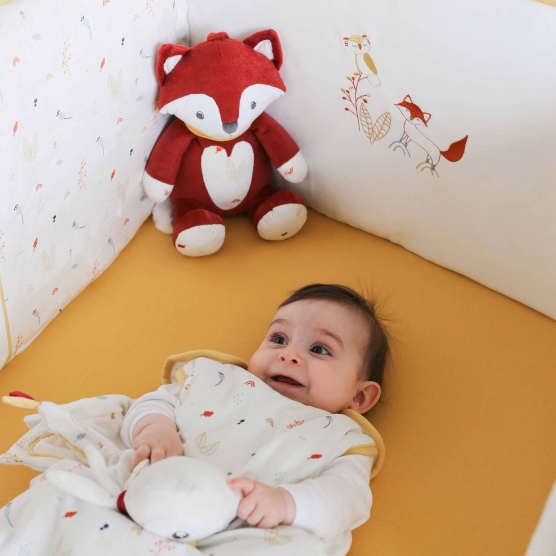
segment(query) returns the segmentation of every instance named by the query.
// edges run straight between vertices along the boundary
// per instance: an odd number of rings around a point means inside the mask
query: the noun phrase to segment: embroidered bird
[[[59,120],[72,119],[72,117],[65,117],[65,115],[59,109],[56,114],[56,116]]]
[[[323,428],[327,428],[332,422],[333,420],[333,417],[331,416],[326,416],[326,418],[328,422],[326,426]]]
[[[376,67],[369,53],[370,49],[370,41],[366,35],[353,35],[350,37],[344,37],[344,45],[350,49],[355,55],[355,65],[358,73],[361,73],[368,81],[371,86],[375,87],[381,84]]]
[[[218,376],[220,379],[220,381],[214,386],[217,386],[224,380],[225,376],[223,372],[218,371]]]
[[[81,16],[80,20],[83,24],[89,31],[90,35],[91,40],[92,38],[91,30],[89,22],[85,16]]]

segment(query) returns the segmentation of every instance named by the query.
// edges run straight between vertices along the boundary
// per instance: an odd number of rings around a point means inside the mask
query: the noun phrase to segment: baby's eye
[[[278,334],[274,334],[270,337],[270,341],[277,344],[283,345],[287,345],[287,341],[286,340],[282,335]]]
[[[318,345],[313,346],[310,351],[317,354],[322,355],[331,355],[331,354],[328,349],[321,345],[316,344]]]

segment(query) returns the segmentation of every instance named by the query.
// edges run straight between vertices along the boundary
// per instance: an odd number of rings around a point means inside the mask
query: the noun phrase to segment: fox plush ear
[[[192,49],[184,45],[167,44],[163,44],[158,53],[156,68],[156,75],[159,85],[163,84],[166,76],[173,70],[182,57],[184,55]]]
[[[411,98],[410,95],[406,95],[403,100],[405,102],[413,103]]]
[[[270,29],[270,30],[261,31],[247,37],[243,42],[248,46],[252,48],[273,62],[277,70],[278,70],[282,67],[283,57],[281,45],[278,35],[274,30]]]
[[[424,120],[425,123],[428,123],[432,115],[429,113],[423,112]]]

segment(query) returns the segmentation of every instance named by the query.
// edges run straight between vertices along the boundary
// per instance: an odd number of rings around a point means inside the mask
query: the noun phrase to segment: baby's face
[[[280,308],[275,315],[265,338],[249,363],[248,370],[276,391],[293,400],[334,413],[339,413],[350,406],[361,382],[359,376],[363,361],[363,355],[367,339],[368,329],[362,317],[352,310],[336,303],[324,300],[301,300]]]

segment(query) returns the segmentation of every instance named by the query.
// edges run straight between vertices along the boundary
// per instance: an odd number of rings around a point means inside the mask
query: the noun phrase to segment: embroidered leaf
[[[240,164],[236,170],[234,176],[234,181],[239,181],[244,173],[246,167],[246,163],[244,159]]]
[[[202,433],[196,437],[195,442],[197,447],[203,455],[211,456],[218,448],[220,443],[219,441],[214,443],[206,446],[207,433]]]
[[[122,70],[120,70],[116,79],[116,81],[110,73],[108,81],[108,86],[110,94],[113,98],[117,97],[120,91],[122,83]]]
[[[201,449],[200,448],[205,446],[206,442],[206,433],[202,433],[202,434],[196,437],[195,441],[197,448]]]
[[[359,109],[361,125],[365,135],[370,140],[371,144],[374,142],[373,135],[372,136],[373,130],[373,123],[370,115],[364,103],[361,103]]]
[[[236,181],[235,178],[235,165],[231,159],[228,159],[226,166],[226,174],[229,180],[232,181]]]
[[[31,163],[35,161],[38,151],[38,136],[36,132],[30,145],[26,138],[24,139],[23,146],[24,155],[27,161],[31,162]]]
[[[214,443],[209,445],[201,449],[200,450],[203,455],[211,456],[209,455],[211,455],[218,449],[220,442],[216,442]]]
[[[52,269],[54,265],[56,253],[55,246],[53,246],[51,250],[50,257],[46,251],[43,251],[42,258],[42,263],[44,268],[48,271],[52,270]]]
[[[77,434],[76,440],[81,440],[85,437],[87,433],[82,433],[78,435]]]
[[[391,122],[391,117],[389,111],[381,115],[377,120],[374,125],[372,129],[372,138],[371,143],[379,140],[386,136],[390,128]]]
[[[123,185],[120,183],[118,183],[117,190],[118,197],[122,202],[125,201],[125,200],[129,186],[129,177],[128,177],[125,184]]]

